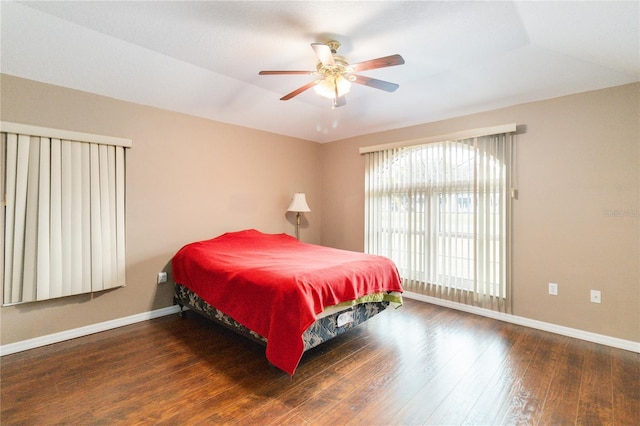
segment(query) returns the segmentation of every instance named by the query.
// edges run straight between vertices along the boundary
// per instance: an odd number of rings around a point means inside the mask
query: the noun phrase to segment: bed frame
[[[303,337],[305,351],[333,338],[362,323],[386,309],[390,303],[386,301],[380,302],[368,302],[355,305],[318,319],[304,332]],[[241,335],[265,346],[267,339],[239,323],[229,316],[209,304],[188,288],[176,282],[175,288],[174,303],[180,305],[181,315],[184,316],[183,308],[185,307],[222,325]]]

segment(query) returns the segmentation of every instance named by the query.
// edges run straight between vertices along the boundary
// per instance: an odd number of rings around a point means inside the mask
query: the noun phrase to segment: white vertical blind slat
[[[108,198],[109,220],[108,224],[109,240],[108,248],[110,263],[110,271],[108,283],[109,287],[116,286],[118,276],[117,251],[117,231],[116,226],[117,220],[116,216],[117,212],[116,179],[116,147],[107,147],[108,181]]]
[[[73,164],[71,148],[71,143],[66,140],[61,140],[61,232],[62,237],[61,242],[62,249],[61,256],[61,296],[72,295],[71,284],[72,274],[72,242],[73,238],[72,227],[72,201],[74,196],[72,190],[72,170]]]
[[[106,145],[100,145],[98,150],[99,156],[99,180],[100,214],[101,236],[102,246],[100,250],[102,258],[102,288],[110,288],[112,281],[111,236],[111,231],[109,227],[111,220],[110,216],[111,214],[110,206],[109,183],[108,152]]]
[[[90,182],[91,202],[90,206],[91,218],[90,222],[91,226],[91,279],[91,285],[92,291],[103,290],[103,274],[102,270],[103,266],[101,212],[100,179],[100,170],[99,147],[93,143],[90,147]]]
[[[29,149],[27,194],[24,255],[24,272],[22,286],[22,300],[26,300],[30,301],[35,300],[37,285],[37,241],[38,205],[39,171],[40,141],[38,137],[31,137],[29,143]]]
[[[13,237],[15,210],[16,167],[17,163],[16,159],[18,155],[18,136],[12,134],[3,136],[5,158],[7,163],[4,176],[5,208],[4,223],[5,229],[3,255],[3,275],[2,279],[3,285],[3,292],[5,300],[11,300],[12,296],[11,292],[13,279]]]
[[[82,182],[82,144],[77,142],[69,142],[71,153],[71,186],[70,223],[71,227],[70,232],[70,253],[72,261],[70,265],[70,294],[78,294],[83,292],[83,263],[84,263],[82,246],[83,242],[82,223],[82,209],[83,205]]]
[[[7,153],[7,133],[0,133],[0,164],[6,165]],[[4,250],[4,244],[0,244],[0,271],[2,283],[0,286],[2,289],[3,295],[6,294],[5,283]],[[7,199],[6,195],[7,191],[6,173],[0,173],[0,193],[2,196],[2,200],[3,206],[6,206]],[[6,208],[3,208],[0,212],[0,234],[6,237],[5,228]],[[6,171],[6,167],[2,170]]]
[[[63,265],[62,250],[62,174],[61,167],[62,163],[61,142],[59,139],[51,139],[51,146],[50,193],[50,224],[49,257],[50,261],[49,284],[49,298],[61,297],[63,295],[62,282],[62,269]]]
[[[39,204],[38,219],[38,243],[36,300],[45,300],[50,298],[50,284],[49,280],[51,267],[49,254],[50,250],[50,182],[51,156],[51,146],[49,138],[41,138],[40,143]]]
[[[6,159],[7,163],[6,172],[6,193],[5,224],[6,230],[5,234],[4,265],[4,302],[11,302],[13,298],[13,264],[15,233],[15,205],[16,183],[17,157],[18,146],[17,143],[17,135],[11,134],[6,137]]]
[[[24,271],[24,258],[23,254],[24,246],[24,236],[26,225],[26,211],[27,191],[28,169],[29,147],[30,138],[28,136],[20,135],[17,142],[17,158],[18,166],[16,170],[15,205],[14,222],[13,265],[12,267],[11,302],[18,301],[22,296],[22,283]]]
[[[91,225],[91,204],[92,200],[91,195],[91,144],[83,143],[81,147],[81,194],[82,213],[81,217],[82,263],[82,293],[92,292],[92,275],[91,271],[92,261],[91,251],[92,245],[91,234],[92,230]]]
[[[116,216],[116,238],[117,268],[117,276],[116,285],[121,286],[125,286],[125,236],[126,238],[125,229],[125,148],[121,147],[116,147]]]

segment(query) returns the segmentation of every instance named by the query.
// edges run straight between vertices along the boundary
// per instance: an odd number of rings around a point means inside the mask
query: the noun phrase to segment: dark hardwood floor
[[[45,425],[52,424],[165,424],[354,425],[418,424],[451,425],[537,424],[640,425],[640,355],[406,299],[403,308],[387,311],[349,332],[306,353],[293,378],[267,364],[262,347],[189,312],[185,319],[173,315],[1,358],[1,424]]]

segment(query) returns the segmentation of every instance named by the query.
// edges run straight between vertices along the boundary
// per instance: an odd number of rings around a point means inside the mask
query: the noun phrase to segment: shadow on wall
[[[291,225],[291,231],[286,233],[290,235],[295,236],[297,221],[297,213],[292,211],[287,211],[285,215],[286,219]],[[299,229],[301,236],[303,230],[308,229],[310,224],[306,217],[304,213],[300,213],[300,222]]]

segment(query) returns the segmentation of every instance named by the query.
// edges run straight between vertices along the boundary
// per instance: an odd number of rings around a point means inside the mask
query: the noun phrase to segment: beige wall
[[[519,198],[514,204],[513,242],[513,310],[515,315],[633,341],[640,342],[640,230],[639,226],[640,192],[640,83],[532,103],[464,117],[339,141],[322,146],[322,244],[353,250],[363,250],[364,158],[358,154],[358,147],[438,135],[463,130],[516,122],[526,128],[517,137],[517,162]],[[602,290],[602,304],[594,304],[589,301],[590,289]],[[559,296],[548,296],[548,282],[559,283]]]
[[[526,128],[517,138],[519,198],[514,205],[514,311],[516,315],[634,341],[640,341],[640,233],[638,211],[640,207],[640,84],[596,91],[320,145],[309,142],[197,118],[7,76],[1,76],[1,120],[133,139],[133,147],[127,154],[127,287],[103,293],[1,308],[0,344],[6,344],[165,307],[171,305],[171,285],[155,285],[156,273],[168,267],[172,255],[185,243],[218,235],[223,232],[251,227],[268,232],[294,233],[293,217],[284,215],[293,191],[306,192],[312,212],[306,214],[301,233],[303,241],[359,251],[363,249],[364,162],[358,147],[514,122]],[[602,290],[602,305],[589,303],[589,289]],[[559,296],[547,295],[547,282],[559,283]]]
[[[1,308],[1,345],[166,307],[172,305],[172,284],[156,285],[156,273],[168,267],[172,255],[183,245],[192,241],[211,238],[224,232],[254,227],[265,232],[295,234],[294,219],[286,210],[294,192],[305,192],[312,211],[304,215],[301,240],[320,243],[321,194],[319,144],[197,118],[3,75],[1,81],[1,120],[133,139],[133,148],[127,151],[127,190],[126,194],[127,252],[126,287],[101,293]]]

